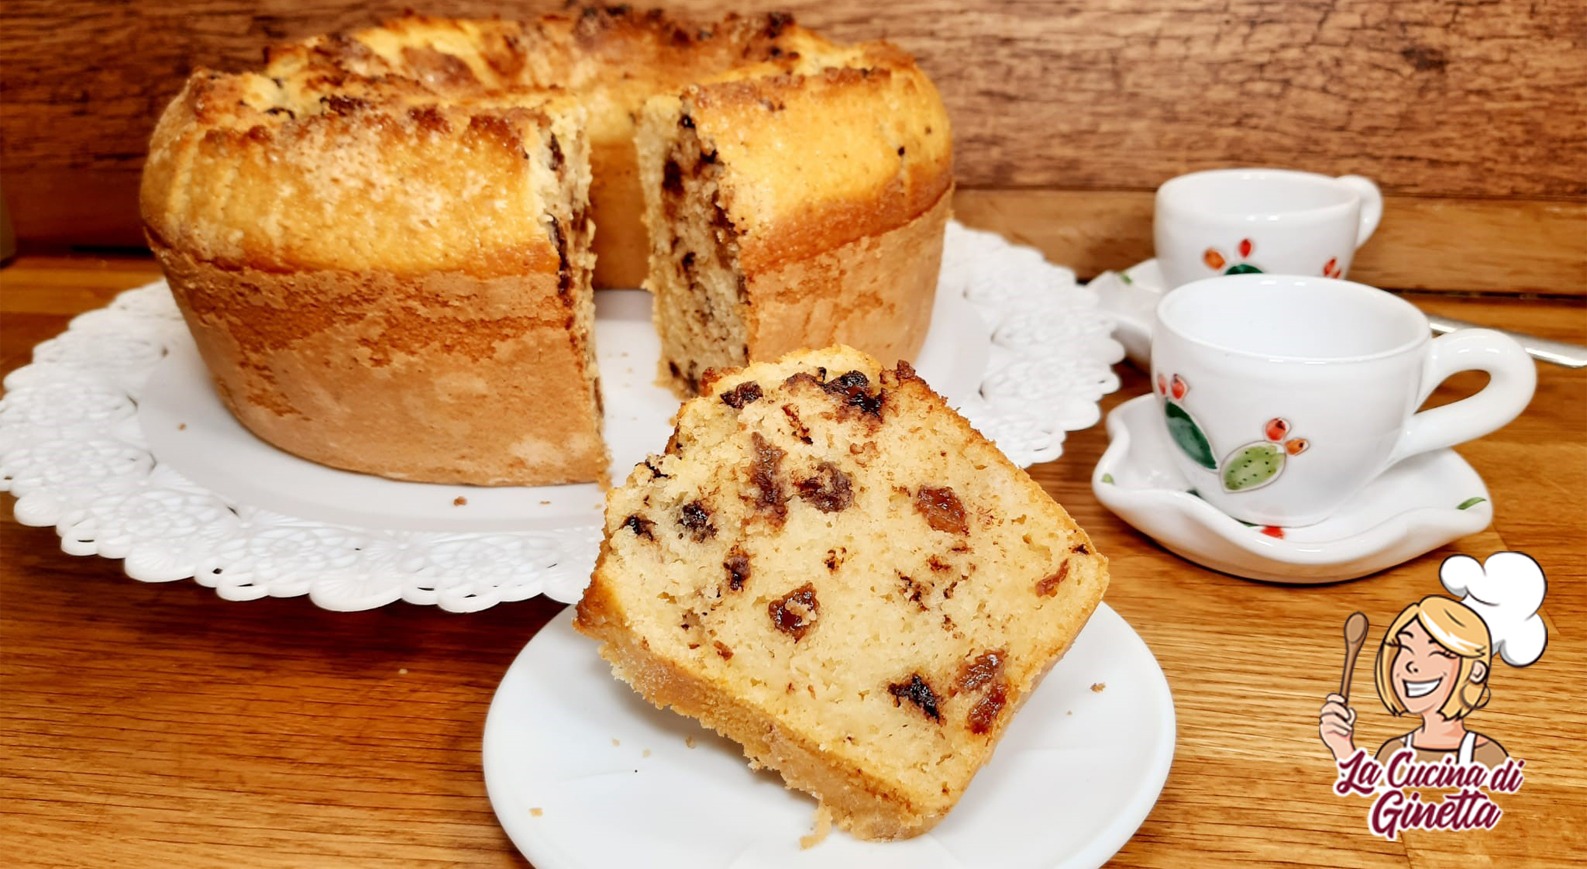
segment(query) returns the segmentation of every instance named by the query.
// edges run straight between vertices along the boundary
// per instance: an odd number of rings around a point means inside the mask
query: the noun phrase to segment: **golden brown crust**
[[[291,104],[285,90],[261,76],[220,76],[200,71],[165,112],[154,134],[141,188],[142,208],[147,228],[167,244],[226,267],[241,266],[281,272],[303,269],[378,269],[400,274],[439,270],[468,272],[481,278],[557,269],[557,260],[543,216],[549,205],[538,198],[535,166],[524,154],[543,150],[554,118],[564,125],[577,123],[580,110],[565,99],[520,93],[488,106],[440,105],[387,82],[370,86],[354,95]]]
[[[220,261],[264,268],[445,268],[501,274],[525,255],[534,228],[497,211],[502,192],[519,187],[528,168],[513,162],[533,148],[541,115],[581,111],[592,149],[591,214],[598,227],[596,286],[638,286],[647,256],[632,142],[635,115],[646,99],[689,87],[704,130],[718,131],[733,164],[771,188],[741,197],[732,214],[747,227],[743,256],[749,270],[775,267],[905,223],[935,204],[952,180],[948,120],[936,91],[907,54],[885,43],[837,47],[780,14],[702,22],[614,7],[546,17],[536,22],[452,20],[409,15],[368,29],[317,37],[272,49],[265,74],[226,75],[199,69],[168,109],[154,136],[143,188],[144,221],[168,242]],[[370,244],[368,226],[405,227],[400,244]],[[354,232],[345,217],[357,205],[369,218]],[[790,137],[801,144],[797,152],[767,146]],[[801,157],[821,171],[786,166],[789,156]],[[349,160],[350,154],[380,153],[379,162]],[[489,223],[465,219],[491,213]]]
[[[591,164],[599,169],[593,170],[590,192],[590,210],[599,228],[594,239],[596,262],[594,280],[595,286],[610,288],[632,288],[644,286],[648,270],[648,240],[642,217],[646,203],[636,169],[633,140],[628,138],[616,143],[592,144]]]
[[[805,259],[788,262],[748,277],[749,358],[753,361],[774,359],[801,347],[846,344],[881,359],[915,359],[929,331],[939,272],[943,236],[951,211],[951,190],[943,192],[937,202],[917,217],[872,237],[862,237]]]
[[[597,225],[595,286],[637,287],[647,272],[647,249],[633,150],[634,117],[646,100],[660,93],[674,93],[691,83],[738,75],[772,75],[810,66],[819,55],[840,59],[838,49],[781,13],[705,22],[621,7],[588,7],[530,22],[444,19],[410,15],[367,29],[316,37],[271,49],[266,76],[221,77],[228,87],[249,91],[278,89],[280,93],[253,97],[251,107],[232,99],[208,100],[212,113],[199,122],[268,130],[288,117],[280,113],[263,119],[247,117],[251,108],[282,108],[313,115],[325,97],[362,99],[376,112],[391,104],[406,109],[410,103],[478,101],[482,96],[531,103],[546,92],[566,93],[583,106],[592,155],[591,215]],[[466,189],[467,179],[442,179],[456,189]],[[235,107],[236,118],[221,117]]]
[[[861,46],[836,59],[855,66],[825,67],[803,73],[731,80],[689,88],[683,95],[683,112],[696,127],[700,139],[720,155],[727,212],[739,232],[740,266],[749,274],[771,270],[904,225],[934,207],[952,186],[951,135],[947,115],[936,89],[907,55],[884,43]]]
[[[140,195],[147,232],[184,304],[214,303],[206,317],[188,316],[206,361],[237,417],[267,441],[328,464],[404,478],[546,484],[601,475],[600,420],[589,339],[588,254],[593,219],[596,285],[636,286],[649,265],[634,147],[635,116],[646,101],[683,91],[732,164],[730,214],[739,227],[751,332],[742,344],[758,359],[798,346],[844,340],[890,358],[912,358],[925,337],[951,183],[951,148],[941,99],[907,54],[883,43],[838,47],[778,14],[705,23],[616,7],[548,16],[534,22],[449,20],[410,15],[366,30],[316,37],[270,50],[264,74],[196,71],[162,117],[151,142]],[[379,448],[338,446],[403,402],[374,388],[343,393],[350,407],[334,410],[316,376],[335,371],[339,387],[390,382],[390,359],[429,356],[445,371],[465,346],[510,347],[490,329],[411,347],[393,328],[363,335],[364,355],[316,357],[346,350],[334,341],[303,338],[263,350],[249,290],[266,284],[286,298],[310,333],[332,306],[355,300],[341,315],[370,324],[407,305],[427,317],[444,313],[413,302],[413,293],[535,293],[554,285],[561,307],[518,311],[497,321],[522,324],[541,366],[497,360],[503,393],[572,397],[539,406],[562,416],[558,424],[532,423],[522,437],[574,438],[565,460],[539,454],[550,448],[496,433],[464,445],[432,433]],[[395,294],[382,302],[348,290],[379,286]],[[490,427],[488,413],[452,428]],[[778,158],[790,141],[799,144],[799,159]],[[551,333],[559,320],[569,331],[560,343]]]
[[[600,417],[569,306],[558,294],[555,273],[483,278],[458,272],[434,272],[416,278],[372,271],[301,271],[285,274],[249,268],[223,268],[150,239],[222,399],[245,426],[274,445],[322,464],[401,479],[492,485],[586,481],[604,478],[608,458],[598,435]]]
[[[913,359],[925,339],[933,304],[952,187],[952,149],[948,119],[937,91],[907,54],[882,42],[812,53],[785,72],[754,74],[746,70],[688,88],[677,98],[658,98],[647,103],[638,138],[648,202],[648,219],[654,231],[649,287],[657,296],[656,319],[664,344],[659,375],[681,395],[693,394],[702,370],[776,358],[791,349],[845,343],[886,359]],[[678,214],[696,224],[673,230]],[[703,315],[715,325],[694,324]]]

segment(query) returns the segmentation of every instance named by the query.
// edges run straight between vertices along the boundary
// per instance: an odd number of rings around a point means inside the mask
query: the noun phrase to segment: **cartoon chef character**
[[[1547,587],[1542,571],[1529,556],[1508,551],[1491,556],[1484,565],[1466,555],[1448,558],[1439,570],[1443,586],[1452,593],[1465,595],[1460,601],[1433,594],[1404,608],[1388,627],[1378,650],[1374,673],[1378,697],[1392,716],[1421,718],[1421,724],[1409,732],[1383,742],[1375,758],[1385,765],[1394,754],[1408,749],[1418,762],[1438,762],[1451,755],[1461,763],[1477,762],[1492,769],[1509,757],[1500,742],[1466,727],[1467,715],[1487,704],[1491,695],[1489,684],[1494,654],[1512,666],[1528,666],[1540,657],[1546,644],[1546,632],[1537,611]],[[1355,754],[1354,727],[1358,713],[1336,692],[1328,695],[1319,715],[1319,735],[1339,763]]]

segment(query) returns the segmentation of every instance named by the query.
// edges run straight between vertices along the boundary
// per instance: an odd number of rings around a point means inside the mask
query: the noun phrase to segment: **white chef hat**
[[[1531,557],[1519,552],[1500,552],[1492,555],[1482,564],[1470,556],[1458,555],[1447,558],[1440,567],[1440,581],[1451,594],[1462,595],[1461,602],[1480,616],[1488,628],[1493,651],[1511,666],[1522,667],[1530,665],[1540,658],[1546,646],[1546,627],[1537,612],[1545,595],[1546,579],[1540,566]]]

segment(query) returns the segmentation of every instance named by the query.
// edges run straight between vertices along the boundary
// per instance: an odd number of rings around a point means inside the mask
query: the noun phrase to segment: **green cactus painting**
[[[1306,438],[1288,438],[1290,423],[1282,418],[1275,418],[1267,422],[1264,433],[1267,439],[1239,447],[1226,456],[1221,464],[1220,476],[1225,491],[1234,492],[1253,490],[1270,484],[1282,473],[1288,458],[1304,452],[1310,445]]]
[[[1183,452],[1199,465],[1209,470],[1216,470],[1218,465],[1213,449],[1200,426],[1180,402],[1188,392],[1189,386],[1177,373],[1170,378],[1160,372],[1157,376],[1158,390],[1165,400],[1164,409],[1170,437]]]
[[[1264,425],[1265,439],[1240,446],[1228,454],[1219,462],[1206,434],[1182,402],[1190,390],[1190,384],[1179,375],[1159,372],[1155,376],[1155,387],[1162,399],[1167,430],[1173,443],[1196,464],[1219,475],[1224,490],[1231,493],[1258,489],[1271,483],[1280,476],[1289,458],[1299,455],[1310,447],[1307,438],[1290,438],[1291,425],[1286,419],[1274,417]]]
[[[1270,482],[1282,471],[1286,455],[1277,445],[1269,443],[1253,443],[1236,451],[1227,458],[1222,469],[1222,479],[1225,490],[1230,492],[1258,488]]]

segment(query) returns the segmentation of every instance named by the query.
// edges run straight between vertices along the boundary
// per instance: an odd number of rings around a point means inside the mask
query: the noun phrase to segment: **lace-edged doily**
[[[127,291],[107,307],[76,316],[66,332],[35,347],[33,362],[7,376],[0,404],[0,487],[15,494],[17,521],[31,526],[55,526],[66,553],[122,559],[129,577],[157,583],[192,578],[229,600],[306,595],[320,607],[342,611],[369,609],[400,600],[469,612],[542,594],[566,603],[578,599],[592,569],[600,534],[600,515],[592,511],[586,523],[551,531],[425,532],[384,530],[311,521],[228,500],[165,466],[151,450],[138,416],[138,399],[155,367],[178,342],[192,342],[164,281]],[[954,223],[949,226],[939,293],[958,293],[980,313],[991,334],[979,395],[949,396],[970,421],[1022,467],[1059,457],[1065,433],[1098,423],[1100,398],[1120,385],[1110,366],[1124,355],[1092,291],[1076,285],[1072,271],[1046,263],[1036,251]]]

